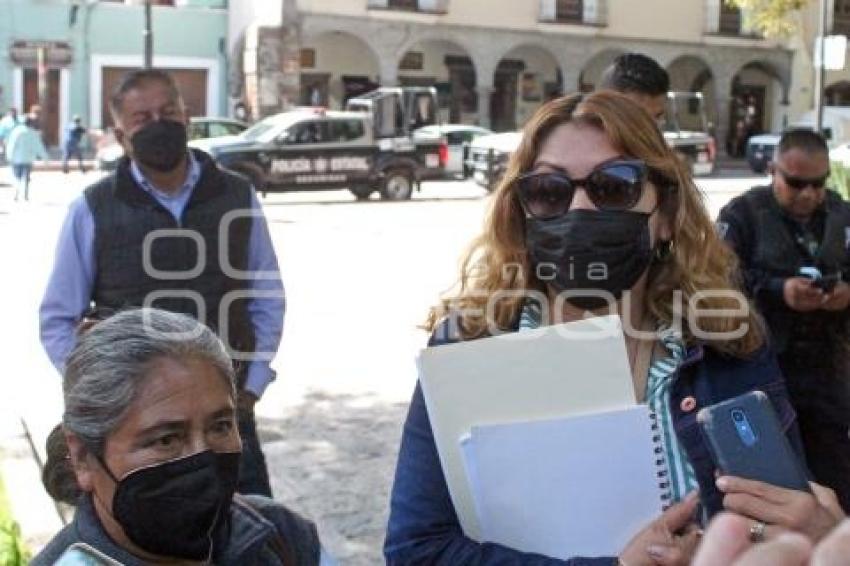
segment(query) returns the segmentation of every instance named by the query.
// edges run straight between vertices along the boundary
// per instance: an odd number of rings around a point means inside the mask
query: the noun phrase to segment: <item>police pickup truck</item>
[[[694,176],[711,174],[714,168],[716,151],[714,139],[709,135],[702,94],[689,92],[669,92],[665,117],[661,126],[665,140],[688,164]],[[506,169],[510,156],[519,146],[522,136],[522,132],[507,132],[478,138],[472,142],[467,163],[475,181],[489,191],[495,190]]]
[[[423,180],[442,178],[447,153],[441,138],[412,138],[412,129],[436,122],[436,91],[432,89],[395,89],[383,88],[349,102],[347,111],[330,111],[320,108],[302,108],[268,117],[237,136],[192,142],[192,146],[206,151],[223,167],[246,175],[260,193],[338,189],[347,188],[360,200],[366,200],[376,189],[383,200],[407,200]]]

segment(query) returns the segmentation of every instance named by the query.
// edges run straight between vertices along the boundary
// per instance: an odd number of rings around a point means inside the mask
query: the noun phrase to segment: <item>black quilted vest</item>
[[[96,312],[102,316],[125,308],[150,306],[191,315],[202,320],[221,336],[231,352],[254,353],[255,339],[243,292],[251,288],[250,280],[238,277],[234,270],[248,270],[249,244],[252,221],[248,216],[232,220],[227,231],[228,246],[223,246],[219,236],[223,218],[230,211],[251,209],[251,185],[241,177],[220,169],[205,153],[193,152],[203,171],[179,222],[147,192],[137,185],[131,173],[129,159],[122,159],[116,172],[85,190],[85,198],[94,218],[96,271],[93,295]],[[172,232],[161,232],[155,239],[152,234],[159,229]],[[147,246],[148,265],[144,260]],[[233,298],[229,306],[222,304]]]

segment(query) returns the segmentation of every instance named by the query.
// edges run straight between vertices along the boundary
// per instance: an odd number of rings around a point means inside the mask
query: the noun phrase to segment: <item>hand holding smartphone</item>
[[[697,419],[716,466],[724,474],[759,481],[784,488],[810,492],[806,470],[790,446],[773,408],[766,394],[760,391],[754,391],[700,410]]]

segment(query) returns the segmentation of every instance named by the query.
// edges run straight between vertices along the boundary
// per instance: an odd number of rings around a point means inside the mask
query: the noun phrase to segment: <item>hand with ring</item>
[[[751,542],[756,543],[764,542],[765,538],[766,523],[756,520],[751,524],[749,532],[749,538]]]
[[[813,542],[818,542],[838,524],[845,516],[833,491],[817,484],[811,483],[812,493],[777,487],[766,483],[729,476],[724,476],[717,479],[717,487],[724,495],[723,503],[725,509],[751,519],[749,527],[749,536],[752,543],[773,539],[781,533],[787,531],[794,531],[806,536]]]
[[[845,566],[850,563],[850,520],[846,520],[838,527],[834,529],[816,546],[807,538],[801,534],[790,532],[781,533],[772,540],[761,544],[753,544],[753,526],[751,520],[731,513],[721,513],[708,527],[693,562],[693,566]]]

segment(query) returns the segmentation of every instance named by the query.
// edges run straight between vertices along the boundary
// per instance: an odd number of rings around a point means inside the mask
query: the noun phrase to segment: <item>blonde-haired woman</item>
[[[699,532],[694,522],[699,500],[710,515],[724,507],[752,518],[754,536],[772,536],[784,529],[802,530],[813,538],[821,538],[841,516],[830,493],[815,487],[818,497],[733,478],[716,479],[715,470],[694,419],[698,409],[757,388],[768,393],[795,448],[801,453],[794,415],[775,359],[766,347],[758,319],[738,293],[733,282],[736,267],[733,256],[719,240],[697,190],[678,157],[668,147],[651,118],[639,106],[619,94],[602,91],[583,98],[580,94],[546,103],[530,121],[487,216],[483,233],[475,240],[463,265],[458,291],[430,313],[431,347],[578,318],[617,312],[623,319],[637,397],[660,414],[674,506],[633,538],[617,557],[573,558],[569,564],[686,564],[692,555]],[[479,544],[463,535],[443,475],[421,390],[417,385],[405,424],[392,496],[385,555],[389,564],[564,564],[561,560],[524,553],[492,543]]]

